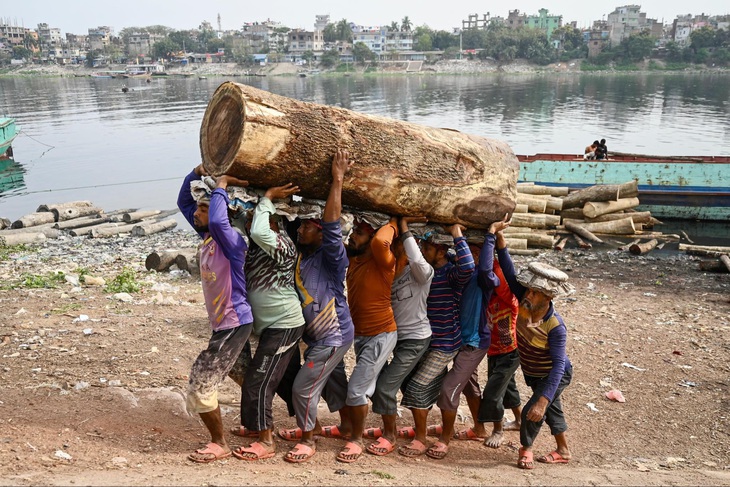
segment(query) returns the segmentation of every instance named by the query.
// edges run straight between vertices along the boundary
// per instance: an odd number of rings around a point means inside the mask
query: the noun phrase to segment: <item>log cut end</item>
[[[224,174],[232,164],[237,154],[244,135],[245,103],[237,84],[230,82],[225,82],[217,89],[207,108],[201,125],[200,140],[201,157],[205,168],[213,175]]]

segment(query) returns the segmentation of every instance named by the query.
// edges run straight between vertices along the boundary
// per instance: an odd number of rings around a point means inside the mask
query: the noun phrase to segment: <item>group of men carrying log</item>
[[[510,223],[506,219],[492,223],[480,241],[464,238],[462,225],[445,226],[446,234],[428,232],[418,237],[410,227],[426,218],[394,217],[383,225],[364,214],[356,214],[352,231],[344,245],[341,221],[343,180],[351,165],[347,151],[338,150],[333,158],[329,194],[321,214],[301,218],[294,243],[277,217],[274,201],[288,198],[299,190],[291,184],[269,188],[256,204],[246,238],[231,225],[228,186],[246,186],[248,182],[226,175],[217,177],[213,191],[196,197],[190,186],[207,174],[200,164],[183,181],[177,203],[183,214],[203,239],[199,259],[203,291],[212,333],[208,346],[197,358],[190,372],[187,405],[189,412],[198,414],[211,434],[211,442],[188,457],[194,462],[207,463],[232,456],[253,462],[275,456],[272,404],[275,392],[283,398],[298,427],[276,431],[281,438],[297,442],[283,458],[294,463],[306,461],[316,453],[316,437],[337,437],[346,441],[336,460],[353,463],[366,451],[379,457],[395,451],[407,457],[446,458],[452,439],[483,440],[486,447],[499,448],[506,430],[520,430],[519,468],[534,468],[532,445],[544,421],[557,442],[556,450],[535,459],[544,463],[566,463],[571,459],[560,395],[572,378],[572,366],[566,354],[566,326],[551,301],[572,292],[565,273],[536,261],[516,275],[503,233]],[[228,375],[241,385],[241,424],[230,432],[256,441],[232,450],[226,438],[217,397],[218,387]],[[473,428],[454,433],[460,394],[464,394],[475,423]],[[321,396],[341,420],[337,426],[322,426],[316,417]],[[523,408],[515,380],[515,371],[520,364],[532,395]],[[401,405],[412,412],[413,427],[397,428],[397,391],[402,391]],[[428,426],[427,417],[435,403],[443,415],[440,426]],[[488,378],[483,391],[478,381],[477,368],[487,356]],[[370,401],[383,426],[366,428]],[[343,358],[353,346],[356,360],[348,378]],[[503,423],[505,408],[513,411],[516,421]],[[259,337],[252,357],[249,339],[252,333]],[[299,345],[300,339],[307,345],[302,362]],[[439,436],[437,441],[427,446],[427,435]],[[408,441],[397,447],[398,437]],[[365,446],[364,438],[376,440]]]

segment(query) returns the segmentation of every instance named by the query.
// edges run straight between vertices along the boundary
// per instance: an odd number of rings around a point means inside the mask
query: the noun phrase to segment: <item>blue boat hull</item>
[[[618,158],[607,161],[586,161],[568,155],[540,154],[535,156],[520,156],[520,180],[548,186],[567,186],[572,189],[578,189],[597,184],[619,184],[635,179],[639,184],[640,210],[647,210],[659,218],[673,218],[730,221],[730,158],[659,158],[653,159],[649,156],[634,159]]]

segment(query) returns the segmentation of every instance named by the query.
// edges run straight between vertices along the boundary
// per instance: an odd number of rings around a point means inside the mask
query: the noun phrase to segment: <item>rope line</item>
[[[66,188],[50,189],[30,191],[22,192],[23,193],[8,194],[7,197],[14,197],[23,196],[31,194],[46,193],[76,190],[118,186],[166,181],[176,180],[180,181],[181,177],[172,177],[168,178],[164,178],[143,180],[104,184],[72,187]]]

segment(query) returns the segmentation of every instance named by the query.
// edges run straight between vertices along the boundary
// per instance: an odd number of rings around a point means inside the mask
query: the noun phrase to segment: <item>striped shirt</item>
[[[459,306],[463,288],[468,283],[474,272],[475,264],[466,240],[463,236],[454,239],[456,254],[455,264],[450,262],[435,271],[427,301],[427,313],[432,331],[432,336],[430,347],[445,353],[449,353],[459,349],[462,344],[459,314]]]

